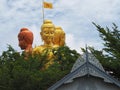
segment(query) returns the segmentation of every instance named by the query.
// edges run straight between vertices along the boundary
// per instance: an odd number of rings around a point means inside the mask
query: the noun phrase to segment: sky
[[[91,46],[97,49],[101,49],[103,46],[103,42],[99,36],[99,33],[96,28],[92,23],[93,22],[103,27],[107,26],[111,28],[112,27],[112,23],[115,23],[119,28],[120,24],[120,0],[44,0],[44,1],[53,3],[53,9],[44,9],[44,15],[45,19],[51,19],[55,26],[61,26],[64,31],[66,34],[66,45],[72,49],[77,51],[81,53],[81,48],[85,48],[86,45]],[[40,28],[42,24],[43,20],[42,3],[43,0],[0,0],[0,54],[4,51],[6,51],[8,46],[9,45],[10,45],[16,50],[21,53],[21,49],[18,45],[18,39],[17,37],[19,32],[21,28],[26,27],[32,31],[34,35],[34,38],[33,47],[38,46],[43,44],[39,33],[41,32]]]

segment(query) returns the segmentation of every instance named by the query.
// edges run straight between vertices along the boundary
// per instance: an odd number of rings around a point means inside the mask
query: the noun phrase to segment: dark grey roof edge
[[[85,63],[82,65],[74,71],[68,74],[63,78],[50,87],[49,86],[48,90],[54,90],[64,83],[64,82],[68,80],[73,76],[79,72],[81,69],[82,71],[82,68],[86,67],[86,64]]]
[[[70,79],[70,78],[76,74],[85,67],[86,67],[86,65],[89,67],[93,68],[94,70],[101,74],[101,75],[109,80],[115,84],[119,87],[120,87],[120,81],[118,81],[118,80],[114,78],[110,75],[100,69],[91,63],[89,62],[87,62],[85,63],[79,67],[74,71],[70,73],[60,80],[50,87],[49,86],[48,90],[54,90],[60,86],[66,81]],[[90,72],[86,73],[89,74],[89,73]]]
[[[120,81],[118,81],[118,80],[114,78],[110,75],[100,69],[94,65],[92,63],[88,62],[89,63],[89,67],[93,68],[94,70],[101,74],[101,75],[109,80],[115,84],[120,87]]]
[[[86,48],[86,62],[82,65],[77,68],[77,69],[70,73],[60,80],[53,85],[49,88],[47,89],[50,90],[54,90],[60,86],[66,81],[68,80],[76,74],[80,72],[79,71],[83,69],[85,67],[87,67],[88,72],[85,74],[89,74],[87,75],[91,74],[89,72],[89,67],[94,69],[96,71],[101,75],[109,80],[113,83],[117,85],[119,88],[120,86],[120,81],[119,81],[111,76],[112,75],[107,74],[107,73],[96,66],[90,62],[89,62],[88,58],[88,54],[87,47]]]

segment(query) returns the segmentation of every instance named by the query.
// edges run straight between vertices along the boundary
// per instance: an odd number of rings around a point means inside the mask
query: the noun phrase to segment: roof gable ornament
[[[112,76],[105,72],[105,71],[102,66],[99,62],[94,56],[94,55],[88,52],[87,48],[86,46],[86,51],[82,56],[78,58],[73,66],[73,67],[70,73],[63,78],[59,81],[54,84],[54,85],[47,89],[50,90],[57,90],[55,89],[59,87],[63,84],[70,83],[74,81],[75,78],[81,77],[87,75],[89,77],[90,75],[96,77],[98,77],[104,79],[104,81],[109,83],[113,83],[119,87],[120,87],[120,82],[116,79],[112,77]]]

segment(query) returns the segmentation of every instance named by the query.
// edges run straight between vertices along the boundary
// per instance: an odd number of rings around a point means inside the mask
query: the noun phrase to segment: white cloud
[[[72,49],[76,49],[79,53],[80,47],[85,47],[85,44],[98,48],[102,47],[101,41],[99,37],[99,35],[95,27],[92,23],[93,22],[105,26],[111,26],[111,23],[116,22],[118,23],[119,22],[120,4],[120,0],[74,0],[76,1],[70,0],[45,0],[53,3],[54,9],[50,10],[49,9],[45,9],[45,19],[51,19],[56,26],[61,26],[65,32],[66,34],[66,41],[67,45],[71,47]],[[33,46],[42,44],[42,41],[39,34],[40,30],[40,26],[42,23],[42,11],[41,4],[42,6],[42,1],[38,0],[0,0],[0,34],[0,46],[1,50],[0,52],[2,52],[2,50],[6,50],[6,44],[11,44],[15,49],[20,50],[20,49],[17,44],[18,44],[17,37],[18,31],[19,33],[20,28],[24,27],[28,27],[34,34],[34,42]]]

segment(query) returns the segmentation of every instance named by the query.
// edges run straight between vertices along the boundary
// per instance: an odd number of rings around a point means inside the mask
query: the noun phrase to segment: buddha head
[[[41,25],[41,30],[40,34],[43,41],[44,41],[44,45],[49,45],[53,44],[54,33],[55,31],[55,27],[51,20],[45,20],[42,26]]]
[[[21,49],[26,51],[31,49],[32,48],[33,38],[33,33],[27,28],[21,28],[19,33],[18,36],[19,45]]]
[[[65,32],[63,31],[61,27],[57,26],[55,28],[54,38],[53,42],[55,47],[64,46],[65,42]]]

